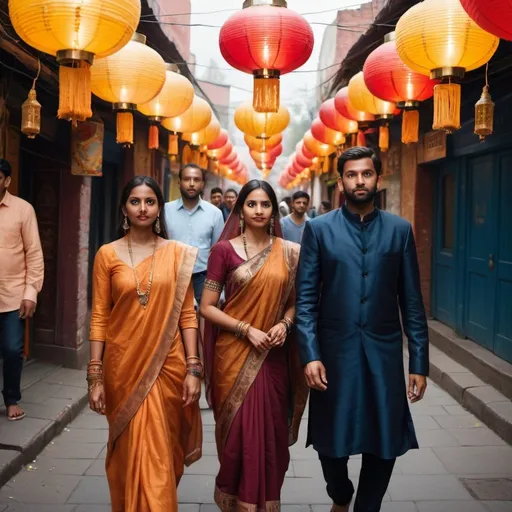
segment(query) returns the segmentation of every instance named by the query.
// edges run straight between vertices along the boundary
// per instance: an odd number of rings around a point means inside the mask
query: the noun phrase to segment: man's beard
[[[190,192],[186,189],[180,189],[182,197],[189,199],[193,199],[198,198],[201,192],[200,190],[196,190],[192,193]]]
[[[371,189],[354,189],[350,192],[345,189],[344,193],[346,200],[354,204],[363,205],[368,204],[373,202],[378,192],[377,185],[376,185]],[[365,190],[367,194],[363,195],[357,195],[355,192],[359,190]]]

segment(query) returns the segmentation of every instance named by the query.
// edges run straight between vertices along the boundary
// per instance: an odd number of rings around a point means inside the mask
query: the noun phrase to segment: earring
[[[240,218],[240,228],[242,234],[245,230],[245,220],[243,215],[241,213]]]
[[[128,221],[128,219],[126,215],[125,214],[124,219],[122,224],[122,228],[125,232],[126,233],[130,228]]]
[[[271,216],[270,225],[270,236],[273,237],[274,237],[275,223],[275,216],[273,215]]]
[[[158,216],[155,223],[154,228],[154,230],[156,234],[160,234],[161,233],[161,229],[160,220],[159,216]]]

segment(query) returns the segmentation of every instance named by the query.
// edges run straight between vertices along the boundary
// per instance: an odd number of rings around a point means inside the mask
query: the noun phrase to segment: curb
[[[86,389],[84,395],[69,406],[65,407],[56,420],[52,421],[48,426],[44,428],[35,436],[30,439],[27,444],[23,446],[21,452],[5,465],[0,471],[0,488],[4,485],[23,468],[23,466],[33,461],[52,440],[63,431],[68,424],[75,419],[88,403],[88,395]]]
[[[438,354],[432,354],[430,362],[430,379],[448,393],[462,406],[483,422],[507,443],[512,444],[512,402],[504,395],[491,386],[482,381],[471,372],[452,372],[443,369],[448,356],[443,353]]]

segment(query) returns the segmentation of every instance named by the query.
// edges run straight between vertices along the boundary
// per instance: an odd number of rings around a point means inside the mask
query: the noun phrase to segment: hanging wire
[[[36,89],[35,88],[36,83],[39,78],[41,71],[41,61],[38,57],[38,71],[36,76],[34,80],[33,81],[32,89]]]
[[[488,76],[489,62],[486,63],[485,74],[485,83],[486,87],[489,87],[488,78]]]

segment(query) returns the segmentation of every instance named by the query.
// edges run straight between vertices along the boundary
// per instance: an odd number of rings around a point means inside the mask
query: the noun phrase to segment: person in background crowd
[[[185,467],[201,458],[202,428],[199,401],[203,369],[198,350],[197,323],[191,278],[198,249],[167,239],[165,220],[161,215],[164,199],[158,184],[149,176],[136,176],[124,188],[121,198],[122,224],[119,229],[119,239],[100,248],[95,259],[93,274],[93,300],[90,334],[91,358],[87,370],[90,409],[107,416],[109,427],[109,441],[107,446],[106,469],[113,511],[148,511],[157,512],[178,511],[177,487]]]
[[[315,218],[317,215],[316,207],[313,204],[310,209],[309,214],[308,213],[309,218]]]
[[[33,207],[26,201],[9,193],[8,189],[11,183],[12,170],[9,161],[0,158],[0,348],[3,361],[3,397],[8,420],[13,421],[24,419],[25,413],[18,403],[21,399],[21,379],[23,364],[25,322],[33,316],[36,309],[37,297],[42,288],[44,276],[44,262],[36,216]]]
[[[319,215],[321,215],[330,212],[332,209],[332,205],[330,201],[322,201],[319,210]]]
[[[226,221],[232,211],[236,202],[238,195],[237,191],[231,188],[225,191],[224,195],[224,199],[225,211],[227,215],[226,214],[225,219]]]
[[[290,459],[288,446],[296,441],[301,417],[307,400],[307,387],[297,355],[295,341],[290,335],[294,318],[294,293],[295,273],[300,247],[282,240],[279,223],[277,199],[271,186],[266,181],[252,180],[243,187],[219,242],[213,247],[208,264],[208,274],[200,310],[207,321],[204,346],[207,397],[215,415],[217,448],[221,466],[216,479],[215,500],[222,512],[280,510],[280,494]],[[222,288],[226,294],[226,305],[219,309],[218,302]]]
[[[279,204],[279,209],[280,219],[284,218],[285,217],[291,213],[290,206],[291,208],[291,198],[288,196],[283,198],[283,199]]]
[[[419,271],[412,227],[406,220],[375,208],[374,201],[380,183],[381,163],[371,148],[355,147],[344,152],[338,160],[339,186],[347,201],[343,207],[307,222],[304,234],[297,277],[296,323],[300,354],[306,378],[311,389],[308,439],[318,453],[327,485],[327,492],[334,504],[333,511],[347,512],[355,490],[347,472],[349,456],[362,453],[362,465],[354,512],[378,512],[390,480],[396,458],[418,445],[407,399],[414,403],[422,399],[426,389],[429,366],[429,349],[428,330],[421,292]],[[408,389],[404,381],[402,321],[408,340],[409,364]]]
[[[221,234],[224,226],[223,216],[220,209],[201,199],[200,195],[204,189],[206,176],[206,172],[195,164],[187,164],[179,172],[179,185],[182,198],[165,204],[164,214],[170,238],[198,248],[199,252],[192,277],[196,302],[199,305],[206,275],[207,261],[210,250],[217,241]]]
[[[309,218],[306,212],[308,208],[310,200],[310,196],[306,192],[298,191],[293,194],[292,198],[291,207],[292,213],[284,218],[280,221],[284,239],[300,244],[306,223]]]
[[[210,196],[210,203],[217,207],[221,209],[221,207],[223,200],[223,193],[221,188],[217,187],[211,189]]]

